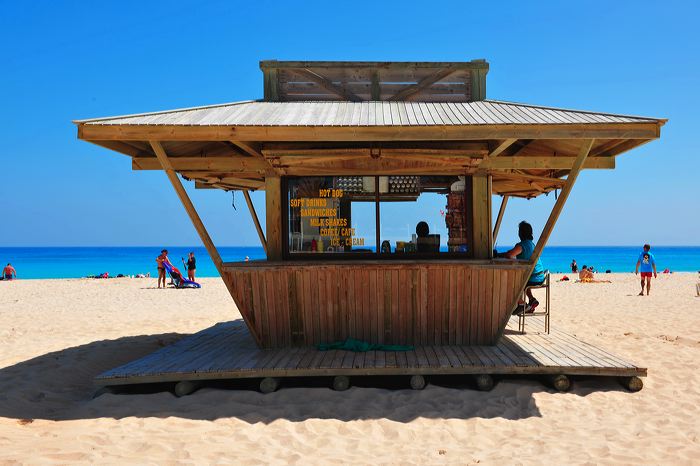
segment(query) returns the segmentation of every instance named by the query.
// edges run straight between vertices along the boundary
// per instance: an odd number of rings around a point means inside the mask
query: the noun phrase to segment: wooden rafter
[[[535,139],[532,139],[528,140],[519,140],[512,145],[516,147],[514,151],[508,153],[509,156],[513,157],[517,156],[524,150],[532,143],[536,140]]]
[[[457,71],[455,68],[443,68],[412,85],[406,87],[386,100],[393,101],[408,100],[413,95],[417,93]]]
[[[254,146],[250,142],[242,141],[230,140],[231,143],[253,157],[264,158],[263,154]]]
[[[342,99],[357,102],[363,100],[347,89],[336,85],[331,81],[325,77],[309,69],[303,68],[295,68],[293,71],[316,83],[328,91],[341,97]]]
[[[495,157],[502,153],[505,150],[517,141],[518,139],[514,138],[510,138],[502,141],[492,150],[488,153],[488,157]]]

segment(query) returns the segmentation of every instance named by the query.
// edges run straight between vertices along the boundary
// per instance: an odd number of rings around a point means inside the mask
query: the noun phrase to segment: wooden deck
[[[542,328],[542,322],[536,317],[528,318],[528,334],[517,334],[517,319],[511,319],[505,335],[496,346],[416,346],[414,351],[396,352],[373,351],[362,353],[343,351],[319,351],[312,347],[277,349],[258,349],[242,320],[221,323],[184,338],[147,356],[103,373],[96,377],[96,383],[104,386],[194,380],[276,377],[327,376],[472,374],[573,375],[614,376],[624,377],[645,376],[647,371],[604,350],[579,340],[568,334],[553,328],[549,335],[536,331]]]

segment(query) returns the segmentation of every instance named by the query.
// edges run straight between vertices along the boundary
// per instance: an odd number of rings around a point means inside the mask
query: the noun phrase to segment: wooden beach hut
[[[255,343],[262,349],[298,348],[352,338],[379,344],[425,345],[435,347],[496,345],[504,334],[514,307],[579,175],[583,169],[614,169],[616,156],[659,137],[664,119],[591,112],[486,99],[488,64],[484,59],[465,62],[321,62],[272,60],[259,62],[263,75],[264,98],[260,100],[76,121],[79,138],[132,157],[133,170],[164,170],[191,219],[236,304]],[[198,188],[242,191],[268,259],[263,261],[223,262],[184,188],[180,177]],[[537,243],[532,262],[515,262],[493,257],[493,249],[509,197],[532,198],[554,192],[557,199]],[[251,203],[249,191],[265,190],[266,209],[263,227]],[[445,213],[443,223],[414,227],[435,204]],[[502,196],[496,221],[492,224],[492,195]],[[385,220],[401,214],[410,228]]]

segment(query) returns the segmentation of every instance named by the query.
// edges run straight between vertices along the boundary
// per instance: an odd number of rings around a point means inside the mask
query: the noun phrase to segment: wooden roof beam
[[[525,181],[526,182],[540,182],[546,185],[550,185],[561,186],[566,183],[566,179],[548,177],[531,175],[525,174],[507,173],[505,172],[492,170],[488,172],[495,178],[502,178]]]
[[[270,168],[270,164],[263,159],[245,157],[169,157],[169,161],[175,171],[199,170],[241,172],[246,172],[263,173]],[[162,169],[161,165],[158,159],[154,157],[134,157],[132,160],[132,170],[158,170]]]
[[[452,68],[444,68],[422,79],[415,84],[406,87],[386,100],[393,101],[407,100],[412,96],[439,81],[454,73],[458,69]]]
[[[492,159],[486,159],[477,167],[481,169],[491,170],[526,169],[561,170],[569,170],[573,167],[576,157],[566,157],[558,156],[556,157],[500,157]],[[615,169],[615,161],[614,157],[595,157],[586,159],[582,168],[589,169]]]
[[[387,141],[464,141],[502,139],[517,137],[521,139],[632,139],[645,140],[658,139],[660,132],[660,123],[617,123],[533,125],[452,125],[430,126],[355,126],[351,127],[337,126],[182,126],[174,125],[114,125],[80,124],[78,128],[79,138],[91,141],[128,140],[187,141],[211,141],[224,140],[268,142],[277,141],[302,141],[306,142],[319,141],[349,142],[356,141],[374,142]]]
[[[355,102],[360,102],[362,99],[347,89],[336,85],[331,81],[325,77],[315,72],[305,68],[295,69],[293,71],[316,83],[327,91],[337,95],[343,99]]]

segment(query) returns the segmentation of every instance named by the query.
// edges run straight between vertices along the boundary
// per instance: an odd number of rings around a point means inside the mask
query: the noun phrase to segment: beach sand
[[[187,334],[240,316],[220,279],[204,279],[202,290],[154,290],[156,279],[65,280],[31,280],[0,283],[0,464],[55,463],[67,464],[168,463],[425,464],[541,464],[554,463],[691,464],[700,462],[700,298],[695,297],[697,274],[679,273],[654,279],[651,297],[638,297],[638,281],[633,274],[610,274],[611,284],[554,283],[552,287],[552,324],[649,369],[643,391],[629,394],[612,380],[579,380],[569,393],[557,393],[534,380],[503,380],[491,393],[430,385],[422,391],[354,387],[343,393],[324,388],[286,388],[265,396],[254,391],[205,388],[188,397],[178,398],[168,392],[121,395],[106,394],[94,399],[92,378],[100,372],[147,354]]]

